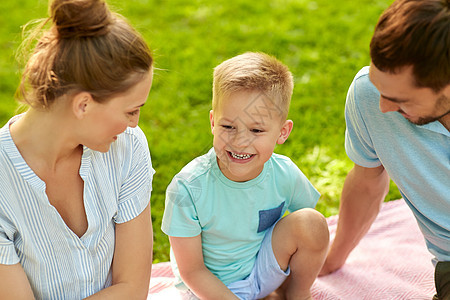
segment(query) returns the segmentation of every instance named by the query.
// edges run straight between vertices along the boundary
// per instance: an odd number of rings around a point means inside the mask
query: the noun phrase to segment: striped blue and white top
[[[10,135],[9,125],[16,118],[12,118],[0,131],[0,264],[15,264],[20,262],[27,275],[36,299],[81,299],[93,294],[111,284],[111,266],[114,250],[115,224],[126,222],[136,217],[145,209],[149,202],[154,171],[152,167],[147,141],[143,132],[138,128],[128,128],[112,145],[107,154],[84,148],[80,170],[80,175],[84,182],[84,197],[85,209],[88,221],[88,228],[85,234],[80,238],[68,228],[56,209],[50,204],[45,192],[45,184],[29,167],[21,156]]]

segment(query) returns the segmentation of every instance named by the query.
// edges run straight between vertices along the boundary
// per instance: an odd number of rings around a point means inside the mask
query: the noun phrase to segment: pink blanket
[[[383,204],[381,211],[369,232],[351,254],[343,268],[332,274],[317,279],[312,288],[313,299],[340,300],[356,300],[365,299],[369,300],[408,299],[431,299],[435,292],[434,283],[434,269],[431,263],[431,254],[427,251],[424,240],[413,216],[403,200],[398,200]],[[178,291],[173,285],[173,275],[169,263],[160,263],[153,265],[149,296],[152,300],[163,299],[168,300],[189,299],[189,296]],[[338,216],[333,216],[327,219],[331,236],[333,239],[336,229]]]

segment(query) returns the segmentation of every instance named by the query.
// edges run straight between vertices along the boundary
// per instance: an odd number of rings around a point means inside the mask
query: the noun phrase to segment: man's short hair
[[[370,53],[373,64],[383,72],[395,73],[407,66],[412,66],[416,86],[432,88],[437,93],[450,83],[450,0],[397,0],[382,14],[376,26],[370,45]]]

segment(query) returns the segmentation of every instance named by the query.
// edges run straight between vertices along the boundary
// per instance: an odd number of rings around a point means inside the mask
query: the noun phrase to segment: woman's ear
[[[213,110],[210,110],[210,116],[209,114],[211,129],[211,131],[214,136],[214,114]]]
[[[80,119],[84,118],[84,117],[88,111],[91,105],[93,105],[95,101],[93,99],[91,94],[86,92],[81,92],[79,93],[74,95],[72,99],[72,110],[76,118]]]
[[[290,134],[292,130],[293,126],[293,121],[291,120],[286,120],[281,128],[280,133],[280,135],[277,140],[277,144],[282,144],[286,141]]]

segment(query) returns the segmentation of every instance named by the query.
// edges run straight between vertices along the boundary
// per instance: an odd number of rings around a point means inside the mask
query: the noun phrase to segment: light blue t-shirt
[[[182,237],[193,237],[201,234],[203,254],[206,267],[226,285],[245,278],[250,274],[263,238],[267,229],[273,225],[287,210],[292,211],[307,207],[314,208],[320,195],[296,165],[289,158],[274,153],[264,166],[263,170],[255,179],[245,182],[235,182],[226,178],[220,170],[218,165],[213,147],[208,153],[195,159],[182,169],[180,173],[175,176],[167,189],[166,196],[166,205],[161,229],[169,236]]]
[[[370,67],[365,67],[356,76],[348,92],[345,112],[347,125],[345,144],[347,153],[350,159],[358,165],[371,168],[383,165],[391,178],[397,185],[403,197],[413,212],[426,241],[429,251],[440,261],[450,261],[450,133],[441,123],[437,121],[421,126],[413,124],[397,112],[382,113],[379,108],[379,93],[370,81],[368,74]]]
[[[10,135],[9,125],[15,117],[0,130],[0,264],[21,264],[27,276],[36,299],[81,299],[91,295],[111,285],[111,265],[114,252],[115,232],[115,224],[129,221],[139,215],[149,203],[153,173],[149,151],[145,136],[139,128],[128,128],[112,145],[107,153],[96,152],[85,147],[83,154],[79,173],[84,182],[84,202],[88,223],[88,228],[85,234],[80,238],[68,228],[56,209],[50,204],[45,192],[45,184],[29,167],[21,156]]]

